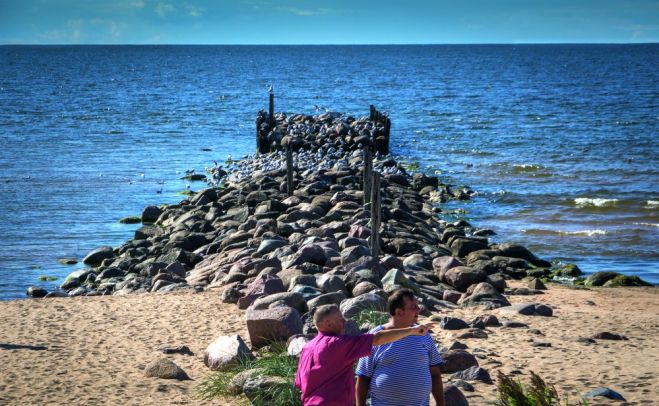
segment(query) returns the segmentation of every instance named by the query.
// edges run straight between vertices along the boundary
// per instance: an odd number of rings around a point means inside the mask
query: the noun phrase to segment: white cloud
[[[189,15],[193,17],[199,17],[203,15],[203,13],[204,9],[197,7],[192,5],[186,4],[186,7]]]
[[[130,4],[131,7],[136,8],[142,9],[143,8],[146,6],[146,2],[143,0],[135,0],[137,1],[132,1]]]
[[[176,11],[176,9],[172,4],[166,3],[158,3],[156,6],[155,11],[160,17],[164,17],[168,14],[172,13]]]
[[[321,15],[330,13],[332,10],[327,8],[309,9],[291,8],[287,8],[283,10],[290,13],[295,15],[304,17]]]

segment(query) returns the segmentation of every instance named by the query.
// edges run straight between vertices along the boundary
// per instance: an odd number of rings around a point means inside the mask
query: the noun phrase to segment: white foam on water
[[[594,236],[605,235],[609,233],[605,230],[595,229],[594,230],[590,230],[568,231],[559,231],[558,233],[562,235],[575,236],[585,236],[590,237]]]
[[[514,164],[513,167],[515,170],[524,171],[533,171],[538,170],[542,168],[542,166],[535,164]]]
[[[587,207],[591,206],[600,207],[608,207],[615,206],[619,200],[617,199],[592,198],[575,198],[574,200],[575,204],[579,207]]]
[[[577,236],[590,237],[606,235],[609,233],[605,230],[598,229],[588,230],[566,231],[559,230],[541,229],[530,229],[526,230],[521,230],[525,233],[539,235],[548,235],[571,236]]]
[[[636,222],[631,224],[644,226],[651,227],[659,227],[659,224],[657,223],[652,223],[640,222]]]
[[[659,208],[659,201],[653,200],[648,200],[646,203],[645,209],[646,208],[650,209],[655,208]]]

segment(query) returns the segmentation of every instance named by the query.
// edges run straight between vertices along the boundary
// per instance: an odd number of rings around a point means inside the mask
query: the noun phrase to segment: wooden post
[[[286,147],[286,156],[287,178],[287,192],[289,196],[293,196],[293,166],[292,153],[292,149],[289,143]]]
[[[380,183],[380,175],[377,171],[373,172],[372,183],[371,206],[371,237],[370,241],[371,249],[371,256],[377,259],[380,253],[379,237],[379,233],[381,218],[381,206]]]
[[[256,125],[256,152],[259,153],[261,152],[261,146],[260,127],[262,122],[260,114],[258,116],[257,114]]]
[[[370,105],[370,109],[369,120],[373,122],[374,116],[375,107],[372,105]]]
[[[272,88],[270,88],[269,97],[269,126],[271,131],[274,127],[275,123],[274,112],[274,94],[272,90]]]
[[[371,203],[372,179],[372,155],[371,146],[367,143],[363,148],[363,188],[362,186],[363,194],[363,203],[365,207],[368,207],[369,203]]]
[[[386,118],[385,119],[385,129],[384,140],[385,138],[383,149],[383,154],[386,154],[385,155],[389,153],[390,133],[391,125],[391,121],[388,117]]]

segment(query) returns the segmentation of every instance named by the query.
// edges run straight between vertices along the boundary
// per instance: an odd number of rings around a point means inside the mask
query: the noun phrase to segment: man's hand
[[[416,335],[421,336],[425,335],[429,332],[432,327],[436,325],[436,323],[432,322],[430,323],[422,324],[415,327],[412,333],[412,335]]]

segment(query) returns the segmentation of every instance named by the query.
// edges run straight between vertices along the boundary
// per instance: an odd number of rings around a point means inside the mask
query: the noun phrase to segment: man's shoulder
[[[384,325],[379,325],[369,330],[369,334],[374,334],[385,329]]]

